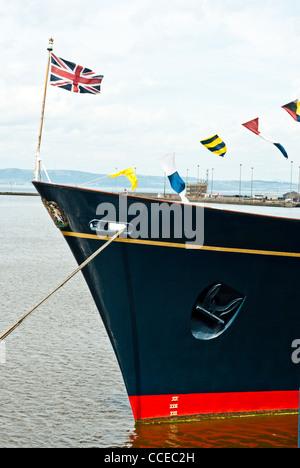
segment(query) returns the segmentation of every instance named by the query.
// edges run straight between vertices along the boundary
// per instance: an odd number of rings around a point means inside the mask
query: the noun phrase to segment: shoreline
[[[298,202],[273,201],[271,200],[257,200],[245,199],[239,200],[235,198],[227,198],[222,197],[214,199],[207,198],[209,199],[200,199],[196,201],[198,202],[205,203],[239,205],[262,206],[277,207],[286,207],[284,208],[300,207],[300,203]]]
[[[28,196],[39,196],[39,194],[34,192],[30,193],[32,192],[0,192],[0,195],[5,195]]]
[[[288,202],[284,200],[276,200],[256,199],[245,196],[238,197],[234,196],[220,196],[215,198],[206,197],[200,198],[188,198],[191,203],[225,204],[232,205],[239,205],[262,206],[286,208],[300,207],[300,202]],[[128,196],[135,196],[142,197],[153,198],[170,202],[176,201],[181,201],[180,197],[172,194],[160,195],[152,193],[127,193]]]

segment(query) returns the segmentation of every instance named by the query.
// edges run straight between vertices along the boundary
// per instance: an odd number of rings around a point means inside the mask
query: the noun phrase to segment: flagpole
[[[48,52],[48,59],[46,77],[45,83],[43,100],[42,107],[41,118],[39,134],[37,150],[36,155],[35,167],[34,176],[34,180],[36,181],[38,177],[38,173],[39,171],[39,176],[41,181],[41,167],[40,150],[42,133],[44,116],[45,105],[47,88],[48,76],[49,75],[50,59],[51,53],[53,49],[53,43],[54,41],[51,37],[49,40],[49,47],[47,48]]]

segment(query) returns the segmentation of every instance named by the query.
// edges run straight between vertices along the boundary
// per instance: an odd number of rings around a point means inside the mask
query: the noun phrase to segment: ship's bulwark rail
[[[89,257],[82,263],[70,274],[54,289],[49,293],[31,309],[21,317],[12,325],[4,332],[0,336],[0,342],[3,340],[14,330],[35,310],[66,283],[81,270],[89,263],[118,237],[119,237],[126,228],[120,230],[98,249]]]

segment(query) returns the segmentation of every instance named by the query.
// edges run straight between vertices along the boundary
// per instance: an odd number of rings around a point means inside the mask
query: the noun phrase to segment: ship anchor
[[[240,305],[244,298],[238,298],[231,301],[226,305],[221,306],[216,304],[215,297],[219,292],[222,285],[219,283],[211,288],[208,292],[203,305],[197,305],[196,309],[216,322],[222,325],[225,325],[225,321],[221,317],[228,314],[236,309],[238,305]]]

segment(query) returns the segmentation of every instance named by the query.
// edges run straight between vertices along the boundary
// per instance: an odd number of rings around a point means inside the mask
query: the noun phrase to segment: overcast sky
[[[300,161],[300,126],[281,106],[300,97],[299,55],[300,51],[300,0],[141,0],[0,0],[0,28],[2,72],[0,80],[1,125],[0,168],[16,167],[33,170],[37,144],[48,53],[48,38],[54,37],[54,54],[87,67],[104,76],[100,95],[76,94],[48,85],[41,155],[47,169],[73,169],[108,174],[131,166],[136,167],[137,174],[164,175],[156,158],[174,150],[179,174],[197,177],[198,167],[202,178],[213,167],[215,179],[238,179],[241,163],[243,179],[250,179],[253,166],[255,179],[289,181],[293,160],[293,181],[298,181]],[[248,131],[241,124],[256,117],[260,117],[260,131],[284,146],[289,156],[287,161],[275,146]],[[223,159],[209,152],[199,141],[217,133],[227,144],[227,153]]]

